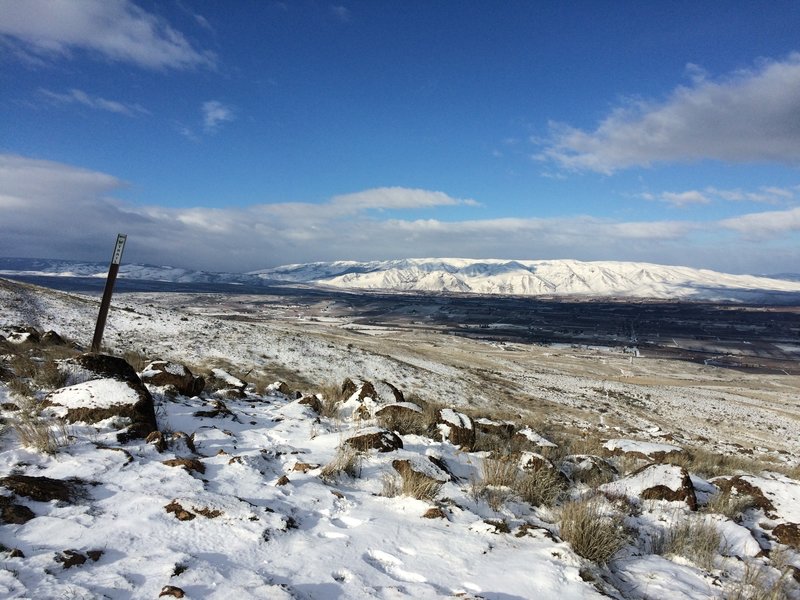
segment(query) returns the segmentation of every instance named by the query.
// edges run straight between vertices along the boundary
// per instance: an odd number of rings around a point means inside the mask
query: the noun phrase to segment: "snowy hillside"
[[[617,262],[583,262],[572,260],[535,261],[531,260],[408,259],[362,263],[347,261],[292,265],[256,272],[261,277],[327,285],[341,288],[439,292],[469,292],[486,294],[621,297],[686,299],[691,300],[739,300],[762,301],[772,294],[800,294],[800,283],[747,275],[732,275],[706,270],[641,263]]]
[[[119,277],[124,279],[184,283],[226,283],[259,286],[282,282],[292,284],[318,285],[344,289],[360,289],[407,292],[502,294],[506,295],[638,298],[756,302],[761,303],[800,302],[800,281],[749,275],[735,275],[684,267],[626,262],[584,262],[573,260],[522,260],[430,258],[363,262],[343,261],[296,264],[244,273],[218,273],[165,266],[121,264]],[[44,259],[0,258],[0,275],[83,277],[104,278],[108,270],[108,263]]]

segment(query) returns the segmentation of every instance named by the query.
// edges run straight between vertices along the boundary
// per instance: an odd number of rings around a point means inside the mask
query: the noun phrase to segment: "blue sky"
[[[0,255],[107,260],[117,231],[129,233],[125,260],[216,270],[242,271],[295,262],[435,256],[642,261],[742,272],[800,272],[800,5],[796,2],[340,2],[60,0],[0,0]]]

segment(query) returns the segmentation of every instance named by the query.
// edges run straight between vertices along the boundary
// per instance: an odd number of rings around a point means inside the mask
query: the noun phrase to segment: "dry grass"
[[[70,439],[66,424],[62,419],[54,418],[46,418],[41,415],[41,408],[38,402],[32,398],[26,398],[19,406],[19,410],[11,424],[12,428],[17,434],[21,444],[46,454],[55,454],[58,449],[68,444]]]
[[[515,492],[525,501],[534,506],[543,506],[550,507],[555,505],[565,494],[567,487],[565,480],[555,468],[541,468],[533,472],[527,472],[517,479],[514,486]]]
[[[357,478],[361,476],[361,468],[362,454],[347,444],[341,443],[333,460],[322,468],[320,474],[320,478],[327,483],[332,483],[338,480],[343,474],[353,478]]]
[[[736,455],[716,453],[700,448],[687,448],[675,458],[670,458],[670,462],[684,467],[688,471],[706,478],[710,478],[723,475],[734,475],[738,473],[748,473],[757,474],[766,469],[779,470],[779,466],[771,464],[743,455]]]
[[[798,586],[792,582],[791,567],[779,568],[780,574],[777,578],[773,576],[769,567],[751,562],[745,564],[743,577],[729,590],[725,597],[728,600],[788,600],[794,596],[789,592],[789,588],[795,588],[795,593]]]
[[[344,399],[344,395],[340,387],[332,384],[322,386],[319,393],[321,400],[320,416],[332,419],[338,418],[339,414],[339,408]]]
[[[378,425],[390,431],[394,431],[402,435],[407,435],[411,434],[420,435],[426,435],[428,428],[424,413],[417,413],[409,410],[398,413],[385,412],[378,417],[377,421]]]
[[[482,467],[483,480],[483,484],[487,486],[513,487],[517,481],[520,471],[513,457],[509,456],[505,456],[498,459],[488,458],[484,459]]]
[[[705,512],[720,514],[734,521],[738,520],[744,512],[756,506],[754,499],[750,496],[745,494],[740,495],[731,493],[731,489],[715,494],[704,507]]]
[[[408,468],[402,476],[391,473],[384,474],[382,495],[389,497],[394,497],[402,495],[425,501],[433,501],[439,493],[443,485],[443,482],[438,481]]]
[[[666,531],[661,537],[654,540],[652,549],[655,554],[664,555],[677,555],[690,560],[700,567],[710,570],[714,568],[714,561],[719,552],[720,545],[722,538],[717,528],[703,519],[689,518],[681,521]]]
[[[603,511],[597,499],[591,498],[568,502],[562,507],[560,517],[560,532],[561,538],[570,543],[575,552],[585,558],[599,564],[605,564],[625,545],[627,538],[621,516],[615,513],[607,514]]]

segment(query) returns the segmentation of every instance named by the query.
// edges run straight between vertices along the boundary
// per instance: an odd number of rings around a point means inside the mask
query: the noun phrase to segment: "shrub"
[[[560,518],[560,537],[569,543],[577,554],[600,565],[607,562],[625,545],[627,538],[623,525],[621,516],[615,513],[607,514],[603,512],[597,499],[591,498],[568,502],[562,507]]]

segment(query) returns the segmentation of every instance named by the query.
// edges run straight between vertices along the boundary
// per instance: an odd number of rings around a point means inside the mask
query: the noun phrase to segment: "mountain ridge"
[[[491,294],[557,297],[608,297],[773,303],[800,300],[800,282],[786,275],[776,278],[752,275],[737,275],[687,267],[659,265],[645,262],[554,260],[432,258],[379,261],[341,261],[298,263],[244,273],[221,273],[155,265],[121,264],[119,278],[180,283],[215,283],[265,285],[278,283],[312,285],[347,290],[369,290],[391,292]],[[106,276],[108,263],[48,259],[0,258],[0,275],[52,276],[101,278]]]

